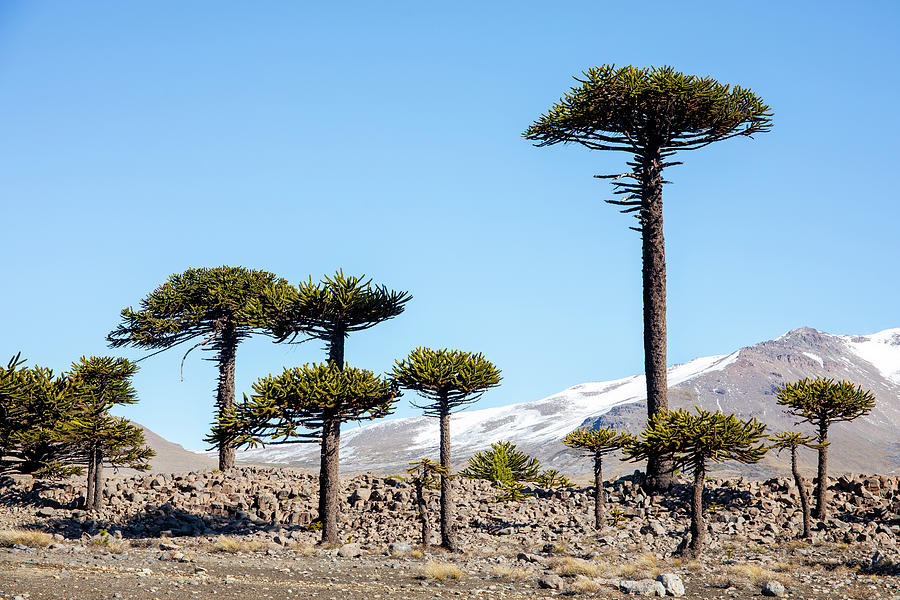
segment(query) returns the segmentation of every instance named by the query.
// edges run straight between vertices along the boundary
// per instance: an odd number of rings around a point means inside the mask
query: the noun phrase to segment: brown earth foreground
[[[687,529],[687,486],[681,483],[670,496],[647,496],[634,475],[604,483],[610,511],[603,532],[593,531],[590,489],[538,490],[524,502],[496,503],[499,491],[486,482],[457,480],[459,531],[464,553],[451,555],[433,547],[421,553],[408,483],[399,479],[363,475],[345,481],[342,529],[345,545],[335,548],[316,547],[317,533],[303,527],[315,508],[315,477],[290,470],[243,468],[225,474],[214,472],[113,479],[108,486],[109,509],[94,519],[76,508],[81,486],[10,477],[0,481],[0,599],[158,599],[231,598],[245,600],[300,598],[347,600],[383,598],[540,598],[557,596],[623,598],[629,593],[662,591],[658,578],[665,579],[671,592],[679,592],[674,576],[683,583],[686,598],[721,599],[762,597],[764,592],[792,598],[900,600],[900,477],[845,476],[832,481],[831,519],[815,523],[811,542],[795,539],[800,524],[795,493],[785,479],[710,481],[707,501],[711,545],[701,560],[686,560],[673,555]]]

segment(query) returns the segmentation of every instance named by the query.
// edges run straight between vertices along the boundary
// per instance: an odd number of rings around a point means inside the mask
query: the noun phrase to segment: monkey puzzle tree
[[[102,506],[104,480],[103,473],[104,464],[113,467],[125,466],[139,470],[147,470],[151,467],[148,461],[156,453],[146,445],[143,431],[123,418],[111,416],[108,411],[114,406],[132,404],[137,401],[136,393],[130,381],[138,369],[137,365],[125,358],[93,357],[82,357],[74,364],[68,375],[70,380],[78,386],[80,391],[77,414],[62,424],[59,430],[59,440],[82,449],[87,466],[86,508],[97,512]]]
[[[770,446],[779,452],[789,448],[791,455],[791,469],[800,499],[803,521],[803,530],[801,538],[810,538],[810,513],[809,500],[805,481],[799,470],[797,462],[797,450],[801,445],[817,450],[819,445],[815,443],[815,438],[795,432],[782,432],[768,438],[774,443]]]
[[[678,151],[697,149],[718,141],[768,131],[771,127],[772,110],[749,90],[722,84],[711,78],[685,75],[668,66],[641,69],[630,66],[619,68],[606,64],[583,72],[583,78],[574,77],[580,85],[575,87],[528,128],[522,135],[539,147],[574,142],[592,150],[622,151],[634,156],[631,173],[596,176],[612,179],[618,199],[607,201],[637,216],[642,245],[643,313],[648,416],[668,409],[666,343],[666,272],[662,197],[663,169],[682,163],[667,159]],[[666,458],[650,454],[648,458],[649,485],[657,489],[667,488],[672,482],[672,463]]]
[[[139,310],[128,307],[121,311],[122,322],[106,337],[112,347],[133,346],[161,351],[186,342],[199,340],[185,353],[184,358],[194,349],[203,346],[215,353],[213,361],[217,363],[219,372],[216,399],[217,413],[221,414],[233,405],[235,394],[234,378],[236,350],[240,342],[253,333],[262,332],[270,321],[264,301],[275,295],[271,290],[288,288],[287,282],[268,272],[237,267],[222,266],[214,268],[198,268],[171,275],[168,280],[141,300]],[[226,470],[234,465],[234,448],[226,439],[219,444],[219,469]]]
[[[339,369],[343,369],[345,341],[349,333],[365,330],[402,313],[412,296],[406,292],[391,291],[384,286],[372,285],[372,281],[364,276],[345,276],[341,269],[332,277],[325,276],[320,282],[302,282],[296,288],[272,289],[267,299],[267,306],[271,308],[270,332],[282,341],[299,337],[324,340],[329,362]],[[326,448],[337,448],[339,444],[339,429],[332,429],[332,423],[326,422],[322,431],[322,436],[331,440],[327,445],[323,443],[320,461],[320,473],[326,473],[330,470],[327,464],[334,458],[326,454]],[[325,500],[324,492],[325,486],[320,485],[319,513],[320,520],[324,520]]]
[[[625,454],[632,460],[644,460],[653,455],[663,453],[672,455],[674,466],[694,475],[691,509],[690,543],[685,550],[687,556],[700,556],[705,540],[706,528],[704,521],[702,500],[707,463],[734,460],[744,463],[757,463],[765,454],[768,448],[762,442],[765,438],[765,425],[753,419],[743,420],[718,412],[713,413],[697,408],[695,414],[684,410],[657,412],[649,418],[646,427],[639,437],[630,437],[624,447]]]
[[[421,525],[421,543],[424,551],[428,546],[431,536],[431,529],[427,511],[427,504],[425,498],[425,490],[438,487],[439,477],[448,474],[448,469],[424,457],[420,461],[411,463],[407,471],[416,490],[416,503]]]
[[[20,355],[15,355],[5,368],[0,367],[0,473],[22,473],[43,476],[67,476],[79,473],[81,469],[75,464],[80,457],[79,449],[59,439],[59,431],[62,424],[78,414],[79,387],[66,377],[55,377],[52,370],[38,366],[30,368],[23,367]]]
[[[874,408],[876,399],[873,393],[846,381],[836,382],[832,379],[818,378],[811,380],[805,378],[794,383],[787,383],[777,391],[778,404],[786,407],[788,413],[812,424],[817,430],[818,467],[816,493],[816,507],[813,516],[823,521],[827,515],[827,469],[828,447],[827,438],[830,425],[835,422],[850,421],[867,414]]]
[[[338,543],[339,489],[339,447],[341,423],[352,420],[364,420],[380,418],[389,414],[399,392],[389,379],[374,375],[371,371],[347,366],[342,370],[334,363],[306,365],[284,370],[281,375],[261,378],[253,386],[253,394],[220,415],[212,433],[206,440],[215,443],[222,439],[232,440],[235,445],[255,446],[261,443],[288,443],[320,439],[323,459],[320,473],[320,498],[325,498],[321,513],[322,543]]]
[[[604,507],[602,469],[602,460],[603,456],[623,447],[624,441],[631,440],[628,436],[618,433],[613,427],[593,429],[580,428],[567,434],[562,443],[568,447],[578,449],[594,459],[594,477],[595,489],[594,493],[595,505],[595,528],[600,530],[603,525]]]
[[[454,506],[451,480],[449,473],[451,462],[450,433],[450,413],[478,400],[486,390],[498,386],[501,380],[500,371],[480,353],[476,354],[464,351],[443,349],[436,350],[420,347],[412,351],[405,360],[397,360],[391,375],[401,387],[415,391],[427,401],[420,404],[412,402],[413,406],[423,409],[425,416],[439,418],[440,440],[440,464],[449,471],[441,474],[441,545],[452,551],[459,550],[454,523]]]

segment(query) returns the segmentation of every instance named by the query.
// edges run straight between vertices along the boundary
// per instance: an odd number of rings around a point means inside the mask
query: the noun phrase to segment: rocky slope
[[[879,402],[873,413],[850,424],[835,424],[831,433],[830,467],[834,473],[861,472],[892,474],[900,472],[900,437],[896,432],[900,417],[900,328],[865,336],[841,336],[802,327],[770,341],[743,348],[731,354],[698,359],[669,369],[670,399],[671,408],[698,406],[762,420],[774,431],[796,428],[795,420],[776,405],[775,393],[779,385],[805,377],[823,376],[854,381],[875,393]],[[565,448],[559,441],[567,432],[582,425],[610,425],[637,433],[646,419],[644,377],[640,375],[613,381],[581,384],[541,400],[454,414],[451,429],[454,456],[459,462],[497,440],[509,440],[540,459],[548,466],[576,475],[588,473],[589,463]],[[341,462],[346,471],[402,472],[410,461],[437,454],[437,425],[433,419],[407,418],[384,421],[359,427],[346,426],[342,435]],[[240,453],[242,460],[259,463],[272,463],[315,468],[318,463],[318,448],[299,444],[264,448]],[[721,476],[738,472],[757,477],[784,473],[786,462],[772,455],[758,466],[725,465],[717,471]],[[630,472],[634,467],[611,459],[607,468],[610,475]],[[813,453],[803,453],[800,461],[809,468],[815,461]]]

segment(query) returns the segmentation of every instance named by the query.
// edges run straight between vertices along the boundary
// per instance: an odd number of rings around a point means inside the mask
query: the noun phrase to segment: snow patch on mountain
[[[900,328],[885,330],[874,334],[863,336],[841,336],[850,350],[859,357],[875,366],[882,376],[896,383],[900,383],[900,337]]]

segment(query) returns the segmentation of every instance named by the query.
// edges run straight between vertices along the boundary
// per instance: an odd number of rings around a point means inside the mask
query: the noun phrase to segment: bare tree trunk
[[[87,480],[87,487],[84,508],[90,511],[94,504],[95,486],[94,475],[96,456],[93,446],[88,451]]]
[[[216,405],[220,416],[233,407],[235,395],[235,362],[237,343],[237,334],[233,325],[228,322],[221,333],[221,342],[218,355],[219,376]],[[230,439],[220,439],[219,444],[219,469],[224,471],[234,467],[235,459],[235,450]]]
[[[339,370],[343,371],[344,367],[344,348],[345,336],[342,329],[336,329],[331,335],[327,343],[327,348],[329,355],[328,359],[329,363],[337,366]],[[319,520],[324,526],[326,510],[326,491],[323,485],[320,484],[319,495]],[[326,455],[324,441],[324,427],[323,430],[323,441],[320,465],[320,482],[323,481],[322,477],[328,467],[326,465]],[[337,457],[338,447],[336,444],[335,449],[335,455]],[[334,473],[338,473],[338,467],[334,466]],[[339,423],[338,425],[338,446],[339,444]]]
[[[668,410],[667,387],[666,277],[665,244],[663,229],[662,171],[662,157],[659,148],[648,148],[646,154],[640,158],[641,170],[641,219],[644,343],[648,418],[658,412]],[[670,488],[673,482],[673,464],[670,456],[649,456],[647,468],[647,488],[657,491],[664,491]]]
[[[691,540],[689,545],[687,554],[692,557],[698,557],[701,553],[705,542],[706,530],[703,514],[703,505],[702,501],[705,482],[705,465],[702,461],[695,466],[695,470],[691,507]]]
[[[450,418],[449,407],[443,399],[440,415],[440,464],[447,469],[447,473],[441,473],[441,501],[440,508],[441,532],[442,546],[451,551],[458,551],[454,519],[454,505],[452,493],[452,483],[449,472],[451,456],[450,451]]]
[[[89,509],[95,512],[100,511],[102,507],[104,482],[103,473],[103,461],[104,457],[102,448],[98,446],[94,449],[95,457],[94,462],[93,483],[93,503]]]
[[[603,490],[602,467],[602,456],[598,451],[594,458],[594,476],[595,490],[594,494],[595,504],[594,511],[595,515],[595,528],[599,531],[603,529],[604,505]]]
[[[817,502],[814,515],[818,520],[825,520],[827,516],[827,457],[828,450],[827,439],[827,431],[828,427],[827,423],[823,422],[819,426],[819,433],[818,440],[820,445],[818,449],[818,472],[816,492],[816,498]]]
[[[422,547],[423,551],[427,548],[430,542],[431,534],[431,530],[427,512],[427,506],[424,495],[424,483],[423,479],[416,479],[415,483],[417,499],[417,509],[421,524]]]
[[[338,543],[339,493],[339,459],[340,425],[340,419],[332,418],[324,421],[322,431],[320,475],[320,505],[321,509],[320,518],[322,525],[322,543],[331,544]]]
[[[800,473],[797,462],[797,447],[791,447],[791,465],[793,475],[800,499],[803,521],[803,529],[802,538],[810,538],[810,508],[804,479]]]

